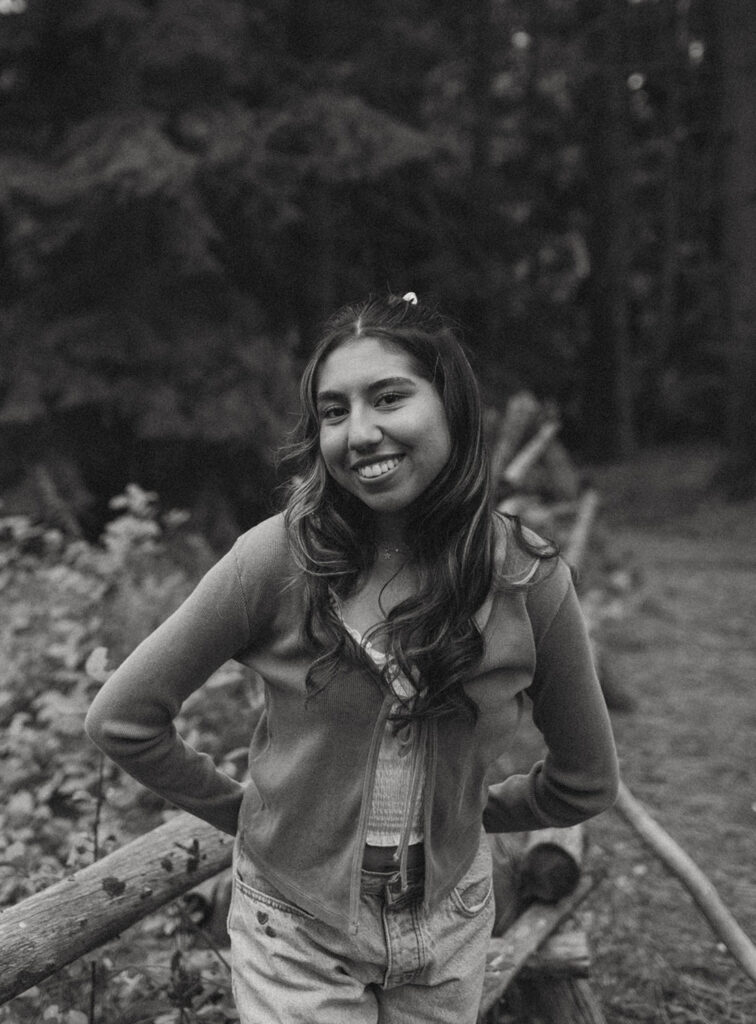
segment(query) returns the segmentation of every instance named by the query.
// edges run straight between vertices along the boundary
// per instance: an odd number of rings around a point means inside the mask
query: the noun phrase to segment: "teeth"
[[[376,478],[395,468],[399,463],[400,460],[397,456],[386,460],[358,467],[357,472],[361,478]]]

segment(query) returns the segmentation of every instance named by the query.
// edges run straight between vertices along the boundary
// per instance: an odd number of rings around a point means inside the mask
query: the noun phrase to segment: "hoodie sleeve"
[[[240,580],[239,551],[245,553],[244,573],[263,581],[271,569],[270,527],[265,523],[245,535],[204,577],[183,604],[128,657],[103,686],[90,707],[84,726],[89,736],[114,762],[155,793],[228,833],[235,834],[243,786],[217,768],[210,757],[191,748],[178,735],[173,722],[184,701],[222,664],[248,647],[253,638],[245,595]]]
[[[532,701],[533,720],[545,739],[546,755],[526,774],[514,775],[491,787],[483,822],[489,831],[524,831],[547,827],[566,827],[587,819],[610,807],[616,798],[619,777],[616,751],[608,712],[596,673],[586,626],[567,565],[561,560],[529,589],[526,601],[536,647],[536,665],[533,680],[527,692]]]

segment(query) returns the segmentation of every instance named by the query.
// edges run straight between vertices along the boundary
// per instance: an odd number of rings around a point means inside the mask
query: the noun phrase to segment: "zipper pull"
[[[417,726],[419,734],[417,743],[413,745],[413,756],[409,790],[403,814],[402,829],[399,844],[394,852],[393,859],[399,862],[400,884],[401,891],[407,890],[408,882],[407,874],[408,866],[408,853],[409,841],[415,806],[417,801],[420,776],[420,760],[424,755],[426,734],[425,721],[420,721]]]

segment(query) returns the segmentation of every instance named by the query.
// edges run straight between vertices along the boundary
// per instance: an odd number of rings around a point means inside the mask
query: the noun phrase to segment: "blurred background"
[[[326,313],[375,289],[432,295],[465,326],[490,407],[500,410],[523,387],[559,408],[563,440],[581,463],[624,459],[641,448],[681,441],[721,447],[720,485],[735,497],[753,490],[756,118],[756,4],[746,0],[484,0],[79,0],[0,0],[0,493],[3,514],[35,514],[93,540],[112,513],[108,502],[131,482],[158,493],[163,506],[189,508],[194,525],[218,548],[275,507],[273,453],[294,421],[296,376]]]
[[[562,539],[585,500],[599,494],[602,515],[587,544],[581,591],[626,778],[706,869],[755,935],[753,729],[756,461],[756,0],[55,0],[0,0],[0,908],[18,903],[175,814],[82,741],[83,714],[112,667],[171,612],[236,535],[279,507],[275,455],[297,416],[296,380],[324,317],[342,304],[385,289],[432,298],[462,323],[484,390],[500,494],[546,534]],[[611,1024],[745,1024],[753,1020],[753,989],[664,872],[608,814],[592,830],[593,853],[611,879],[583,919],[597,950],[595,979]],[[0,1008],[0,1024],[132,1022],[228,1024],[235,1019],[227,973],[177,902]],[[240,780],[263,692],[242,666],[229,661],[185,704],[176,723],[182,735]],[[520,456],[540,436],[547,444],[526,476]]]

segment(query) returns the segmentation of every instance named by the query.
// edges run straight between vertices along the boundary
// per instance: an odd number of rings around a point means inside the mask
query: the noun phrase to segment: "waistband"
[[[362,868],[370,872],[396,872],[399,868],[398,847],[383,847],[366,845],[363,852]],[[407,870],[413,870],[424,866],[424,853],[423,842],[408,846],[407,851]]]
[[[401,872],[397,869],[390,871],[371,871],[363,869],[361,876],[361,891],[363,895],[369,895],[380,897],[386,909],[400,909],[421,899],[424,891],[424,866],[420,865],[407,869],[406,888],[402,888]]]

